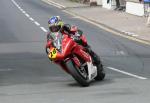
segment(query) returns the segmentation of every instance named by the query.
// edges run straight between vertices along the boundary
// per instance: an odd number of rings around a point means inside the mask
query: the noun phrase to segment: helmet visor
[[[53,26],[55,25],[49,27],[49,28],[51,32],[58,32],[60,30],[60,26]]]

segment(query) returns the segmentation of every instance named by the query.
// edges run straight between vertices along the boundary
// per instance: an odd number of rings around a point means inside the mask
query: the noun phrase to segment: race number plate
[[[57,52],[56,48],[52,48],[49,53],[48,56],[49,58],[54,59],[56,58]]]

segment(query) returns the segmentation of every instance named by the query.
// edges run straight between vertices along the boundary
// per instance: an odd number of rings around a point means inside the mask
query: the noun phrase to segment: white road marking
[[[42,0],[47,3],[48,3],[48,4],[56,7],[61,9],[61,7],[52,3],[47,1],[48,0]]]
[[[18,8],[18,4],[13,0],[10,0],[15,4]]]
[[[25,14],[26,13],[24,10],[21,12]]]
[[[43,27],[39,27],[45,32],[47,32],[47,30]]]
[[[22,11],[22,12],[25,16],[29,18],[29,20],[33,21],[35,24],[35,25],[40,26],[40,25],[41,24],[36,21],[31,17],[30,16],[30,15],[25,12],[27,11],[24,11],[14,0],[10,0],[14,3],[15,6],[16,4],[16,8],[17,6],[19,10]],[[47,30],[43,27],[42,26],[40,27],[42,31],[47,32]]]
[[[29,14],[26,13],[25,15],[28,17],[30,17]]]
[[[34,19],[32,17],[28,18],[32,21],[34,21]]]
[[[147,79],[147,78],[140,76],[130,73],[124,71],[111,67],[106,67],[109,69],[114,71],[119,72],[123,74],[125,74],[136,78],[144,80]]]
[[[20,10],[21,11],[23,11],[22,7]]]
[[[66,6],[60,4],[52,1],[51,0],[47,0],[50,2],[61,7],[66,8]]]
[[[136,34],[131,32],[123,31],[122,32],[130,36],[136,37],[140,36]]]
[[[40,26],[40,25],[37,21],[33,22],[38,26]]]
[[[41,0],[49,4],[61,9],[63,8],[67,8],[65,6],[58,3],[54,2],[50,0]]]
[[[125,55],[125,52],[123,51],[116,51],[116,55]]]
[[[19,8],[21,7],[17,4],[16,3],[17,8]]]
[[[22,7],[18,6],[19,9],[22,9],[20,8]]]

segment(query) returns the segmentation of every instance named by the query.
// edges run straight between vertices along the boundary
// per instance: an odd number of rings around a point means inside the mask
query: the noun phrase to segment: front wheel
[[[78,68],[70,59],[69,62],[68,60],[66,64],[68,67],[69,71],[72,76],[80,85],[85,87],[89,86],[90,82],[90,80],[88,78],[88,74],[86,70],[85,69],[87,68],[85,68],[81,70],[81,68]]]

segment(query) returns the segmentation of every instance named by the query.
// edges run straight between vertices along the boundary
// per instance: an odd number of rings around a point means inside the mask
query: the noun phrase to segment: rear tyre
[[[103,68],[103,65],[101,63],[95,66],[97,66],[97,77],[96,75],[95,80],[100,81],[102,81],[105,77],[105,72]]]
[[[100,81],[104,79],[105,77],[105,72],[103,68],[103,66],[101,62],[100,58],[95,52],[91,51],[91,56],[93,60],[94,65],[97,67],[97,75],[94,79],[98,81]]]
[[[66,64],[68,67],[68,69],[73,78],[82,86],[85,87],[89,86],[90,82],[90,80],[88,78],[88,73],[87,76],[83,75],[80,70],[80,68],[78,68],[70,59],[69,62],[68,60]]]

